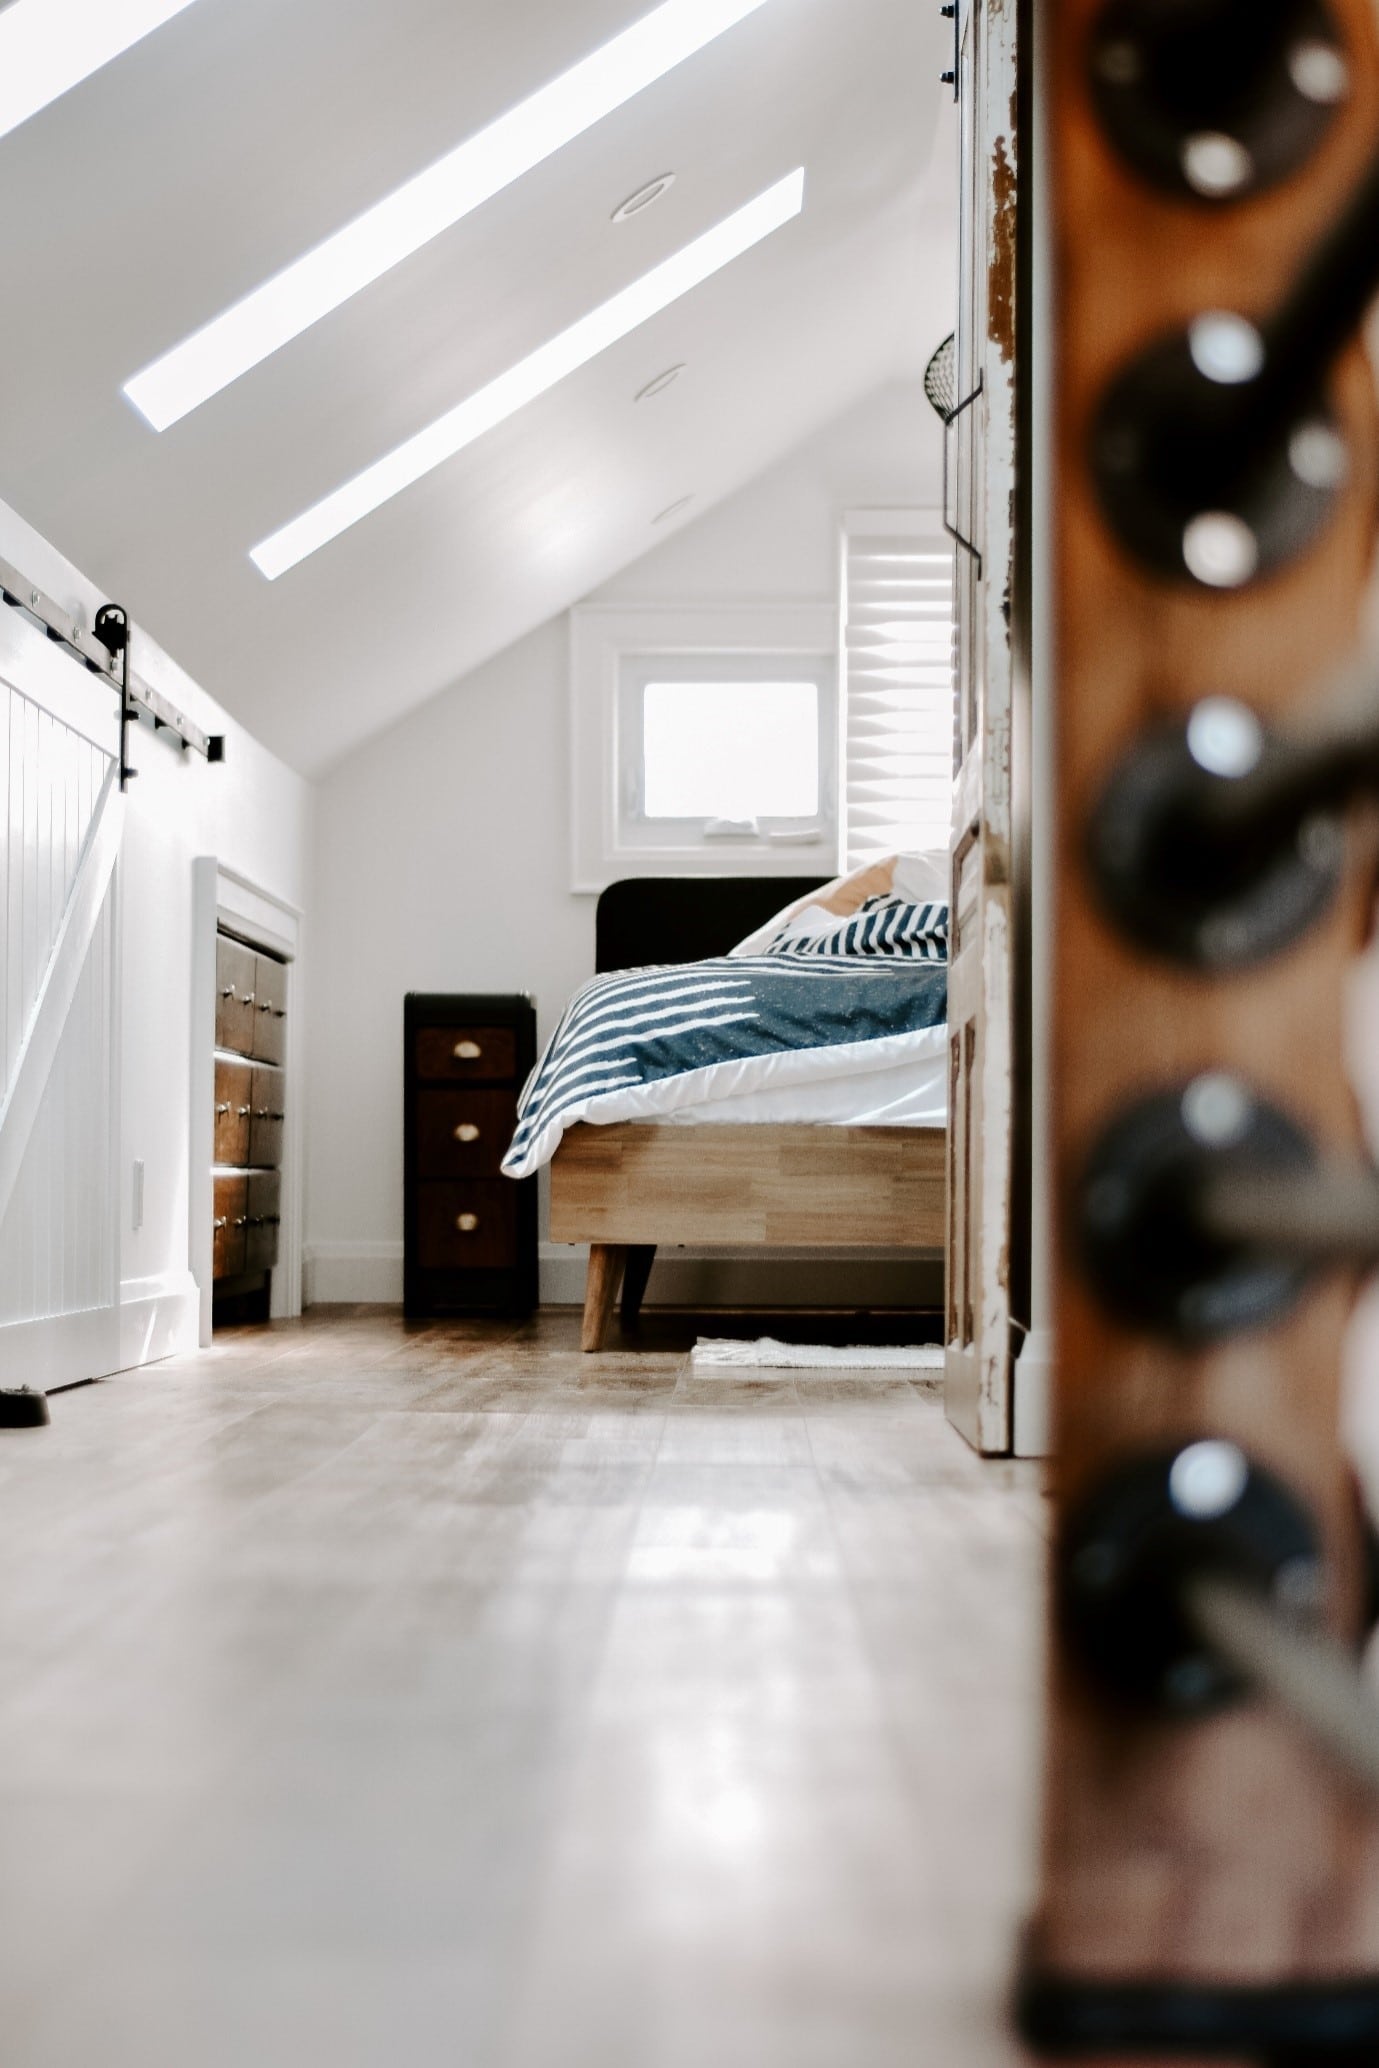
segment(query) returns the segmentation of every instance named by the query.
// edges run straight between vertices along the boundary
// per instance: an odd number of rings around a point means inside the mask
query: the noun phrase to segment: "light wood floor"
[[[688,1374],[685,1337],[639,1353],[580,1357],[573,1313],[518,1331],[483,1324],[407,1332],[394,1316],[360,1313],[220,1337],[213,1352],[54,1398],[50,1431],[0,1436],[0,2049],[5,2068],[903,2068],[1013,2068],[1003,2000],[1014,1936],[1028,1897],[1036,1754],[1042,1507],[1030,1468],[978,1463],[945,1425],[935,1391],[890,1377]]]

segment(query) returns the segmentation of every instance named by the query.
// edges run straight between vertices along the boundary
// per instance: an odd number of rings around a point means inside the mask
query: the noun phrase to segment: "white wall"
[[[396,1300],[402,1296],[402,1002],[407,990],[531,992],[543,1040],[572,990],[592,972],[594,899],[569,892],[567,620],[562,615],[448,690],[327,773],[318,791],[309,1066],[306,1289],[307,1301]],[[940,460],[939,426],[918,382],[884,388],[726,503],[649,553],[596,599],[713,600],[749,597],[832,599],[837,585],[839,519],[844,508],[936,501]],[[749,1298],[748,1278],[718,1269],[679,1277],[676,1297]],[[543,1249],[543,1297],[576,1298],[581,1278],[572,1253]],[[880,1277],[853,1266],[850,1296],[884,1298]]]
[[[191,1054],[192,861],[209,853],[294,907],[308,905],[312,846],[312,791],[305,781],[262,747],[139,630],[135,616],[133,672],[171,698],[200,728],[226,736],[225,761],[215,767],[143,726],[133,736],[131,758],[139,772],[128,793],[125,833],[117,868],[121,1021],[120,1058],[120,1271],[127,1362],[195,1343],[197,1307],[189,1263],[189,1086]],[[0,555],[89,626],[98,605],[109,599],[8,507],[0,502]],[[140,1230],[132,1227],[132,1165],[136,1158],[144,1163],[144,1220]],[[92,676],[90,695],[114,700],[109,686]]]

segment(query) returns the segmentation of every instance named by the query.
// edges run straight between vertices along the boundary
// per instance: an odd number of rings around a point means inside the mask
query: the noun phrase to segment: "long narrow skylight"
[[[654,10],[318,245],[129,380],[123,392],[159,432],[192,411],[444,231],[765,4],[767,0],[666,0]]]
[[[627,287],[252,549],[250,557],[269,580],[278,577],[664,309],[801,212],[804,192],[804,168],[798,169]]]
[[[13,0],[0,14],[0,136],[4,136],[192,4],[192,0]]]

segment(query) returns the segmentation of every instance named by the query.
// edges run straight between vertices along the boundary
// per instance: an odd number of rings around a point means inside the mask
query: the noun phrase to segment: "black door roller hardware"
[[[1278,310],[1259,321],[1233,310],[1205,309],[1183,330],[1157,339],[1115,376],[1094,417],[1090,457],[1103,512],[1121,544],[1152,573],[1213,591],[1239,590],[1290,562],[1321,536],[1348,477],[1352,455],[1326,396],[1328,379],[1337,357],[1358,331],[1379,280],[1379,164],[1373,160],[1335,226],[1321,241]]]
[[[1379,701],[1366,681],[1364,706],[1354,698],[1305,730],[1269,732],[1249,707],[1232,698],[1207,697],[1179,724],[1166,725],[1137,745],[1110,777],[1089,822],[1087,851],[1090,868],[1106,913],[1141,947],[1180,963],[1215,972],[1249,966],[1290,945],[1327,909],[1339,885],[1344,858],[1343,808],[1358,797],[1379,792]]]
[[[1362,1161],[1326,1157],[1297,1125],[1232,1073],[1214,1072],[1140,1100],[1117,1117],[1098,1141],[1085,1167],[1075,1203],[1076,1237],[1086,1273],[1105,1308],[1130,1325],[1189,1345],[1206,1343],[1277,1321],[1295,1305],[1319,1270],[1379,1262],[1379,1170]]]
[[[1150,183],[1170,193],[1217,204],[1244,199],[1291,176],[1313,155],[1351,91],[1351,64],[1334,15],[1321,0],[1112,0],[1096,21],[1090,52],[1090,84],[1105,133],[1123,158]]]

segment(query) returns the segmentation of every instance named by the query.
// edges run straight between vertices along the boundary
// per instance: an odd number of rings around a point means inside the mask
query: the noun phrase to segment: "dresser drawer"
[[[255,959],[255,1002],[252,1052],[255,1058],[271,1064],[283,1064],[285,1057],[286,967],[273,958],[260,954]]]
[[[517,1186],[502,1178],[464,1182],[422,1182],[417,1189],[418,1261],[425,1270],[491,1269],[512,1266],[516,1255],[517,1221]]]
[[[244,1271],[252,1273],[272,1268],[277,1262],[280,1219],[280,1174],[276,1171],[251,1172],[247,1180],[247,1221]]]
[[[416,1105],[416,1145],[418,1174],[422,1179],[452,1177],[496,1177],[515,1128],[517,1097],[515,1089],[492,1090],[476,1088],[457,1090],[419,1090]]]
[[[257,1065],[252,1069],[251,1108],[248,1162],[258,1167],[275,1168],[281,1164],[284,1115],[284,1071],[269,1066]]]
[[[252,1052],[256,1028],[255,997],[257,958],[252,950],[238,942],[222,935],[217,937],[216,970],[216,1046],[246,1055]]]
[[[242,1167],[249,1161],[250,1149],[252,1087],[253,1071],[248,1063],[236,1063],[219,1056],[215,1064],[215,1099],[214,1162],[219,1165]]]
[[[418,1078],[431,1081],[512,1081],[517,1075],[516,1033],[512,1027],[475,1025],[443,1027],[433,1026],[418,1028],[415,1039],[415,1065]]]
[[[217,1278],[240,1276],[245,1270],[248,1205],[248,1180],[245,1176],[217,1177],[214,1181],[214,1232],[213,1275]]]

